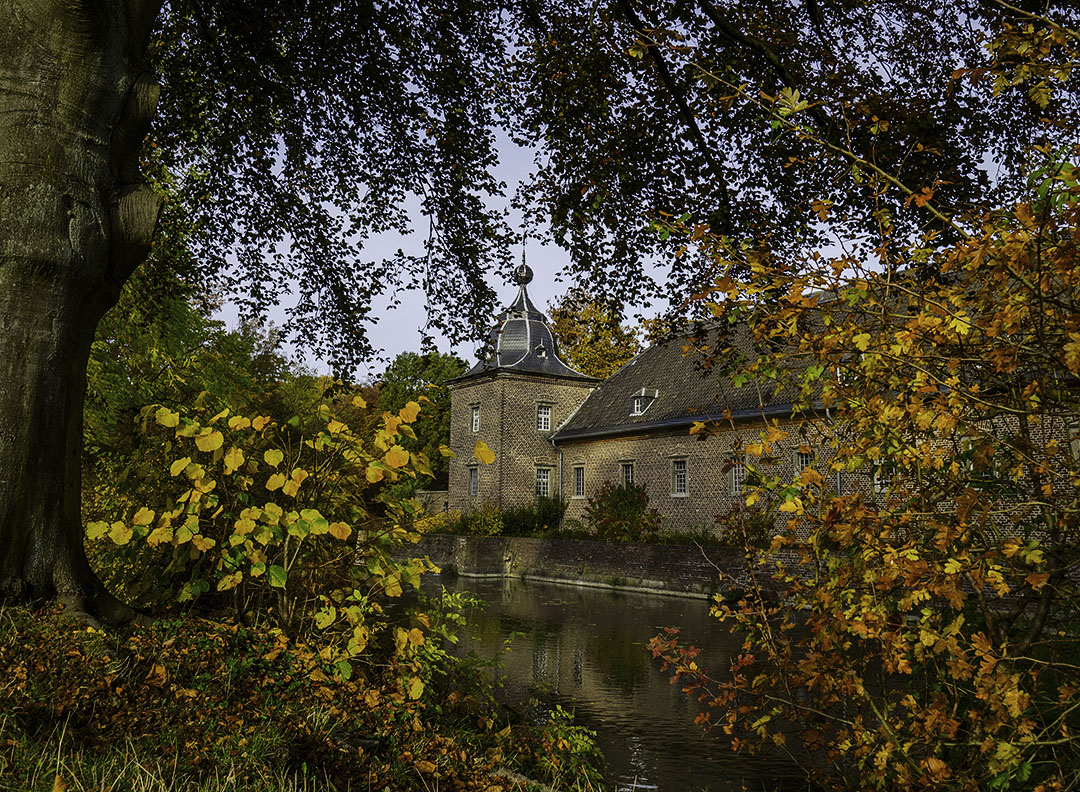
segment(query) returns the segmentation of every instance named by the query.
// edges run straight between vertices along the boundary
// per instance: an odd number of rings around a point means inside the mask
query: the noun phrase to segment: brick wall
[[[480,376],[452,385],[450,447],[457,456],[450,461],[448,496],[450,508],[468,511],[486,502],[504,509],[526,505],[535,499],[538,467],[548,470],[550,494],[558,493],[558,454],[549,439],[559,425],[568,418],[586,396],[592,384],[537,374],[501,371]],[[489,465],[480,464],[472,455],[476,440],[485,441],[495,454],[495,461]],[[550,429],[542,432],[537,426],[537,413],[540,406],[550,407]],[[469,495],[469,468],[477,469],[479,492],[475,498]],[[479,407],[479,429],[473,432],[472,417],[474,407]]]
[[[573,584],[635,590],[639,589],[702,597],[715,595],[733,596],[747,584],[745,554],[741,548],[710,548],[703,550],[696,546],[570,541],[515,537],[471,537],[432,534],[423,537],[418,545],[401,548],[402,555],[427,556],[444,570],[468,576],[497,577],[518,577]]]

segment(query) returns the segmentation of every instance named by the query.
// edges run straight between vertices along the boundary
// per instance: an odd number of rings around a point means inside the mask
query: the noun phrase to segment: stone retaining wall
[[[568,584],[630,590],[654,591],[683,596],[709,598],[718,593],[726,597],[734,596],[746,581],[745,552],[742,548],[702,548],[692,545],[660,545],[559,540],[517,537],[477,537],[431,534],[423,537],[418,545],[401,548],[402,555],[426,555],[446,572],[475,577],[515,577]]]

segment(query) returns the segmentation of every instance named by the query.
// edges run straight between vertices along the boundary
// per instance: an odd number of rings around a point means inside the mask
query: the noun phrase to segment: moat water
[[[702,648],[701,664],[716,674],[726,669],[741,643],[719,627],[704,600],[557,585],[509,579],[498,580],[432,576],[428,579],[453,591],[471,591],[489,604],[468,614],[471,648],[487,659],[503,652],[507,639],[512,638],[502,666],[503,698],[514,706],[536,694],[548,708],[558,704],[575,712],[575,721],[595,731],[606,759],[610,789],[627,792],[631,790],[737,792],[806,790],[796,768],[779,757],[761,757],[732,752],[727,739],[719,731],[706,733],[694,721],[700,711],[698,702],[673,685],[646,648],[647,641],[667,626],[679,627],[686,641]]]

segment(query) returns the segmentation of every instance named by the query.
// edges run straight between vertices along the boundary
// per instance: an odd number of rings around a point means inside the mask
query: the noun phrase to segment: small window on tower
[[[479,432],[480,426],[480,408],[478,404],[471,407],[471,431],[475,433]]]
[[[479,469],[475,467],[468,468],[469,474],[469,493],[470,497],[476,497],[479,493]]]
[[[551,427],[551,405],[538,405],[537,412],[536,426],[538,431],[550,431]]]
[[[621,462],[621,483],[625,486],[632,485],[634,482],[634,462],[632,461]]]

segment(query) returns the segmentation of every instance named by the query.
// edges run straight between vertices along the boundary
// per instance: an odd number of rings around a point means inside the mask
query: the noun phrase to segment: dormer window
[[[635,417],[642,415],[649,407],[654,400],[658,395],[658,390],[642,388],[640,392],[636,393],[632,396],[630,416]]]
[[[547,358],[547,352],[546,348],[542,345],[537,345],[534,350],[535,355],[539,358]]]

